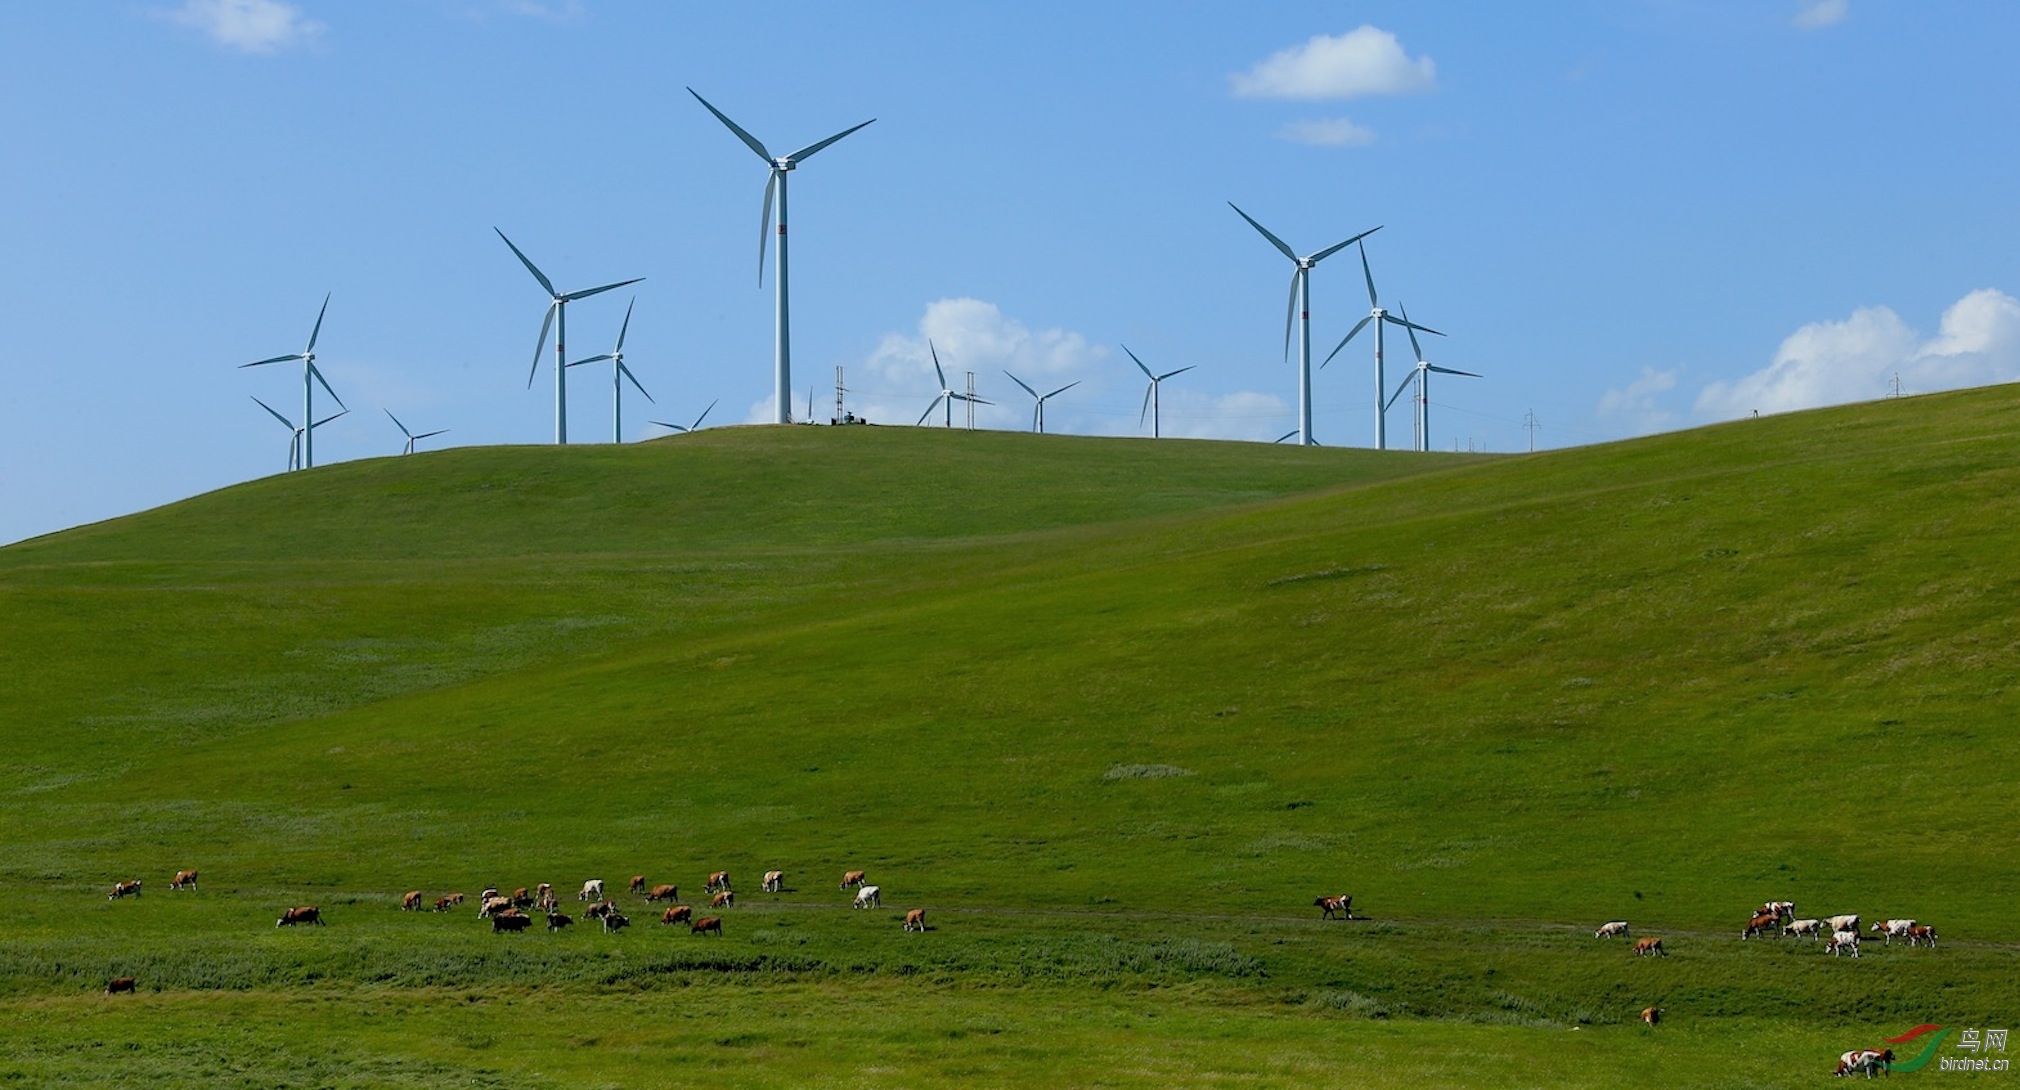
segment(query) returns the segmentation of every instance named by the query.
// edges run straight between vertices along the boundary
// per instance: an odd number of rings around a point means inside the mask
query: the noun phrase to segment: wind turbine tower
[[[636,297],[629,304],[613,351],[576,361],[567,366],[573,367],[607,360],[613,362],[613,443],[622,443],[622,386],[624,381],[629,380],[639,393],[653,403],[651,396],[624,363],[623,347]]]
[[[403,455],[410,455],[415,453],[417,441],[447,433],[448,429],[443,429],[417,434],[413,433],[388,410],[384,410],[388,416],[402,432],[405,437]]]
[[[529,390],[536,375],[550,325],[554,326],[556,337],[556,376],[555,443],[567,443],[566,390],[565,310],[567,303],[639,282],[644,278],[636,278],[579,291],[564,293],[557,291],[550,280],[498,228],[493,228],[550,297],[551,301],[544,317],[528,382]]]
[[[1153,426],[1153,438],[1161,438],[1161,382],[1196,367],[1192,365],[1162,374],[1153,374],[1133,352],[1123,345],[1124,350],[1150,381],[1146,392],[1143,412],[1140,413],[1140,425],[1144,415],[1148,414]]]
[[[1064,392],[1079,384],[1079,380],[1042,395],[1038,394],[1035,389],[1005,369],[1005,374],[1035,399],[1034,416],[1034,433],[1044,434],[1044,405],[1047,400]]]
[[[1385,415],[1387,407],[1383,357],[1385,325],[1394,324],[1405,328],[1443,336],[1439,331],[1411,323],[1400,316],[1389,314],[1380,304],[1363,244],[1360,253],[1370,304],[1370,313],[1356,324],[1321,364],[1322,368],[1364,328],[1373,322],[1375,329],[1374,369],[1375,387],[1375,449],[1386,449]]]
[[[929,339],[929,350],[940,386],[939,393],[914,426],[923,425],[935,409],[945,407],[945,427],[952,429],[951,414],[953,402],[958,400],[970,402],[970,426],[972,430],[972,405],[977,404],[994,404],[978,398],[972,392],[972,372],[970,381],[971,391],[967,393],[956,392],[946,383],[944,371],[937,357],[937,349]]]
[[[242,369],[298,360],[303,363],[304,404],[303,409],[305,427],[301,429],[299,462],[302,468],[313,468],[313,435],[315,428],[337,417],[333,416],[323,421],[315,421],[313,406],[313,385],[319,382],[341,408],[347,409],[315,365],[315,347],[331,295],[327,294],[305,349],[302,353],[282,355],[243,365]]]
[[[1288,359],[1292,320],[1299,321],[1299,445],[1316,445],[1311,423],[1311,384],[1309,312],[1309,273],[1318,263],[1334,253],[1363,239],[1381,228],[1377,227],[1320,251],[1301,257],[1285,243],[1229,201],[1233,209],[1294,264],[1286,322],[1284,355]]]
[[[1399,303],[1399,312],[1409,337],[1416,361],[1414,368],[1384,406],[1385,411],[1414,382],[1416,388],[1415,441],[1413,450],[1427,453],[1429,440],[1428,413],[1428,374],[1433,372],[1470,377],[1482,377],[1476,374],[1434,365],[1424,359],[1421,345],[1416,336],[1417,327],[1408,323],[1407,310]]]
[[[289,429],[291,435],[287,469],[293,471],[301,467],[301,454],[304,436],[307,429],[300,427],[256,397],[251,398],[285,427]],[[316,422],[316,426],[325,425],[346,414],[346,409]]]
[[[772,230],[772,204],[775,190],[777,201],[776,231],[778,238],[775,319],[775,381],[776,423],[791,423],[790,342],[787,213],[787,175],[808,157],[873,122],[874,118],[784,156],[774,157],[761,142],[726,116],[690,87],[689,93],[769,165],[770,173],[765,192],[761,226],[759,281],[762,285],[766,241]]]

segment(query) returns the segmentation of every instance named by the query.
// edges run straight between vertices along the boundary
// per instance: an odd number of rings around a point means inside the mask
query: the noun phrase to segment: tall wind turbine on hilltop
[[[1311,426],[1311,384],[1309,310],[1309,273],[1318,263],[1334,253],[1363,239],[1381,228],[1376,227],[1323,250],[1301,257],[1285,243],[1236,206],[1229,202],[1236,212],[1295,265],[1290,287],[1290,299],[1287,313],[1284,355],[1288,359],[1292,320],[1299,320],[1299,445],[1316,445]]]
[[[1161,382],[1196,367],[1192,365],[1162,374],[1153,374],[1133,352],[1123,345],[1124,350],[1150,381],[1146,392],[1143,410],[1140,414],[1139,426],[1142,422],[1145,414],[1149,416],[1153,426],[1153,438],[1161,438]]]
[[[548,278],[495,226],[495,231],[549,295],[551,300],[544,317],[528,381],[529,390],[536,375],[550,325],[556,327],[556,388],[555,443],[566,444],[566,387],[565,308],[567,303],[638,282],[645,278],[634,278],[593,288],[567,293],[558,292]]]
[[[655,404],[654,400],[623,362],[624,356],[623,348],[635,300],[635,296],[628,307],[613,352],[592,356],[567,365],[571,367],[609,360],[613,362],[613,443],[622,443],[622,383],[628,379],[639,393]]]
[[[1044,405],[1047,400],[1064,392],[1079,384],[1079,380],[1042,395],[1038,394],[1033,388],[1006,370],[1003,372],[1035,399],[1034,416],[1034,431],[1039,434],[1044,434]]]
[[[938,359],[936,348],[929,338],[929,348],[940,386],[939,393],[914,426],[923,425],[932,412],[944,404],[946,413],[945,427],[951,429],[951,407],[954,401],[962,401],[974,404],[991,405],[992,403],[969,394],[953,390],[946,382],[944,372]]]
[[[1428,373],[1433,372],[1470,377],[1483,377],[1477,374],[1434,365],[1424,359],[1420,343],[1415,335],[1417,327],[1405,324],[1416,360],[1412,373],[1399,386],[1384,407],[1385,412],[1413,381],[1416,385],[1415,451],[1428,452],[1429,435],[1428,422]],[[1405,323],[1408,323],[1407,310],[1399,303],[1399,311]]]
[[[1387,405],[1385,401],[1386,386],[1383,367],[1384,325],[1393,324],[1414,331],[1420,331],[1442,336],[1438,331],[1408,322],[1405,318],[1390,314],[1381,306],[1363,245],[1360,254],[1371,308],[1369,314],[1356,324],[1321,364],[1322,368],[1365,327],[1373,322],[1375,329],[1374,369],[1375,389],[1375,449],[1386,449],[1386,432],[1385,421]]]
[[[805,159],[873,122],[874,118],[784,156],[774,157],[761,142],[726,116],[690,87],[689,93],[768,164],[770,172],[766,188],[762,215],[758,282],[762,285],[766,243],[772,229],[772,205],[775,191],[777,200],[776,232],[778,237],[775,324],[775,423],[791,423],[790,341],[787,212],[787,176]]]
[[[256,397],[251,398],[289,430],[291,435],[287,471],[293,471],[300,468],[302,442],[306,429],[296,425],[290,420]],[[316,426],[322,426],[346,414],[349,410],[345,409],[337,413],[316,422]]]
[[[404,435],[405,439],[403,454],[408,455],[415,453],[417,441],[447,433],[448,429],[443,429],[417,434],[413,433],[388,410],[383,410]]]
[[[327,294],[315,323],[306,347],[302,353],[282,355],[243,365],[242,369],[298,360],[303,362],[304,403],[303,414],[306,425],[300,436],[300,452],[299,461],[301,468],[313,468],[313,430],[329,420],[315,421],[313,406],[313,389],[315,383],[320,383],[341,408],[347,409],[315,365],[315,347],[331,295]]]

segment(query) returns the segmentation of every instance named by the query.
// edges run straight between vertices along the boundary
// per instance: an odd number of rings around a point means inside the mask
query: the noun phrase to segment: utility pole
[[[1890,391],[1887,396],[1891,399],[1896,399],[1902,396],[1902,388],[1898,371],[1892,378],[1890,384]]]
[[[835,365],[835,415],[832,422],[839,424],[845,420],[844,402],[844,369],[842,365]]]
[[[1529,452],[1533,453],[1535,449],[1535,431],[1539,426],[1532,408],[1527,412],[1523,426],[1529,431]]]

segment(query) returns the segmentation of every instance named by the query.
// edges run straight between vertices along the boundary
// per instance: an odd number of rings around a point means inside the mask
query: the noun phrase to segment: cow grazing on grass
[[[516,908],[512,908],[493,916],[491,921],[494,933],[523,932],[531,926],[532,918]]]
[[[1793,920],[1785,929],[1785,934],[1799,936],[1807,936],[1814,941],[1819,938],[1821,933],[1822,921],[1815,919]]]
[[[1755,910],[1755,914],[1772,914],[1784,919],[1794,919],[1795,902],[1789,901],[1770,901],[1764,903],[1759,909]]]
[[[108,896],[108,900],[115,900],[130,896],[138,897],[141,893],[142,882],[138,880],[128,882],[122,881],[117,881]]]
[[[277,920],[276,927],[288,927],[306,924],[324,926],[324,921],[321,917],[319,907],[313,906],[297,906],[285,910]]]
[[[1889,919],[1875,922],[1871,929],[1875,933],[1883,934],[1887,945],[1891,945],[1892,938],[1898,937],[1906,939],[1918,922],[1911,919]]]
[[[1890,1066],[1895,1057],[1891,1049],[1874,1050],[1870,1049],[1860,1049],[1844,1053],[1832,1075],[1840,1077],[1863,1073],[1869,1079],[1877,1072],[1890,1074]]]
[[[784,875],[782,871],[774,870],[765,872],[760,888],[765,892],[776,893],[782,892]]]
[[[1911,946],[1925,945],[1933,948],[1936,944],[1938,936],[1932,926],[1917,924],[1909,930],[1907,938]]]
[[[598,902],[605,899],[604,892],[604,885],[602,879],[594,879],[585,881],[578,895],[578,901]]]
[[[863,885],[866,879],[866,873],[861,870],[848,870],[844,875],[838,889],[847,889],[852,886],[859,887]]]
[[[646,876],[641,874],[632,876],[629,885],[629,891],[633,893],[639,893],[645,890],[646,886]]]
[[[1320,908],[1322,912],[1322,919],[1351,918],[1351,895],[1330,896],[1322,895],[1314,899],[1313,905]]]
[[[490,887],[486,886],[480,893],[479,897],[480,903],[501,896],[501,891],[496,887]]]
[[[538,887],[536,899],[536,906],[542,913],[552,913],[558,911],[559,903],[551,885],[543,883]]]
[[[1643,1008],[1640,1014],[1641,1020],[1647,1025],[1652,1027],[1657,1025],[1660,1021],[1664,1012],[1663,1008],[1655,1007]]]
[[[548,932],[557,931],[572,925],[574,921],[572,917],[557,911],[549,911],[546,915]]]
[[[605,915],[602,919],[603,927],[606,933],[613,933],[630,925],[629,918],[620,913],[614,911]]]
[[[1635,956],[1666,956],[1661,938],[1649,937],[1637,940],[1632,951]]]
[[[724,890],[713,895],[710,904],[711,908],[734,907],[734,895],[732,891]]]
[[[865,885],[860,888],[854,900],[853,907],[860,909],[880,907],[880,887],[873,885]]]
[[[691,934],[702,934],[713,933],[720,937],[722,933],[722,918],[714,916],[708,916],[695,921],[691,926]]]
[[[660,921],[662,925],[669,925],[692,920],[692,907],[685,905],[677,905],[667,908],[663,913]]]
[[[1858,931],[1860,927],[1860,917],[1856,914],[1846,914],[1824,918],[1823,923],[1833,933],[1843,931]]]
[[[601,919],[616,911],[616,905],[614,901],[604,900],[592,905],[583,912],[583,919]]]
[[[194,869],[177,871],[169,888],[173,891],[186,889],[195,891],[198,887],[198,871]]]
[[[423,903],[423,892],[419,890],[413,890],[408,892],[403,896],[401,906],[402,911],[412,911],[419,910]]]
[[[455,905],[461,902],[462,898],[460,894],[452,894],[437,898],[433,904],[433,911],[438,912],[446,912]]]
[[[726,871],[718,871],[710,874],[704,888],[704,892],[714,893],[730,890],[730,874]]]
[[[1848,951],[1853,958],[1861,957],[1860,934],[1855,931],[1836,931],[1826,943],[1825,948],[1834,957]]]
[[[104,993],[108,995],[123,993],[134,993],[136,989],[136,980],[132,977],[118,977],[108,981]]]
[[[678,891],[675,885],[655,885],[645,895],[645,899],[650,902],[678,900]]]
[[[1601,925],[1594,933],[1594,938],[1626,937],[1629,932],[1629,924],[1625,921],[1611,921]]]
[[[920,907],[907,911],[904,921],[903,930],[908,932],[915,931],[922,932],[926,931],[925,918],[925,910]]]
[[[482,900],[478,914],[479,919],[490,918],[516,907],[510,898],[494,895]]]
[[[1745,927],[1742,934],[1743,940],[1759,935],[1765,935],[1772,931],[1780,931],[1781,917],[1777,915],[1766,913],[1761,913],[1754,916]]]
[[[520,887],[511,894],[510,899],[514,907],[521,908],[533,907],[535,899],[528,887]]]

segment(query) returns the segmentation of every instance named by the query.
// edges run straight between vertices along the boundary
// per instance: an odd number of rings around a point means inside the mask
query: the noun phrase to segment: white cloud
[[[313,41],[326,30],[325,25],[308,17],[298,7],[280,0],[186,0],[181,7],[164,14],[170,20],[199,30],[221,46],[246,53],[266,54]]]
[[[1659,370],[1644,365],[1638,378],[1624,388],[1609,388],[1601,398],[1596,411],[1601,418],[1624,421],[1638,434],[1647,434],[1675,426],[1679,415],[1665,406],[1663,396],[1677,385],[1678,369]]]
[[[1843,20],[1848,13],[1849,0],[1805,0],[1793,21],[1797,27],[1807,30],[1820,29],[1834,25]]]
[[[1288,141],[1323,147],[1366,146],[1376,139],[1375,131],[1345,118],[1332,118],[1296,121],[1286,124],[1279,132],[1279,137]]]
[[[957,391],[966,390],[966,372],[976,373],[977,396],[996,404],[976,407],[976,426],[1015,428],[1030,425],[1031,398],[1003,375],[1006,370],[1044,392],[1077,380],[1092,380],[1109,353],[1078,333],[1060,329],[1033,330],[1005,314],[994,304],[972,298],[953,298],[928,303],[914,333],[887,333],[867,360],[847,371],[850,409],[880,424],[913,424],[934,400],[939,388],[931,353],[936,350],[949,385]],[[1060,430],[1061,414],[1089,388],[1082,386],[1047,405],[1048,430]],[[957,402],[953,416],[958,427],[965,422],[967,407]]]
[[[1925,342],[1893,311],[1885,307],[1858,308],[1847,320],[1811,323],[1785,339],[1770,366],[1735,381],[1712,383],[1701,392],[1696,407],[1701,414],[1717,418],[1743,417],[1754,411],[1779,412],[1878,398],[1886,394],[1895,374],[1906,392],[1917,393],[2020,380],[2020,301],[1992,288],[1968,293],[1944,312],[1937,336]]]
[[[1430,90],[1435,84],[1435,64],[1427,55],[1410,59],[1394,34],[1366,24],[1341,36],[1315,36],[1305,43],[1275,53],[1247,72],[1231,76],[1233,93],[1238,97],[1322,100],[1411,93]]]

